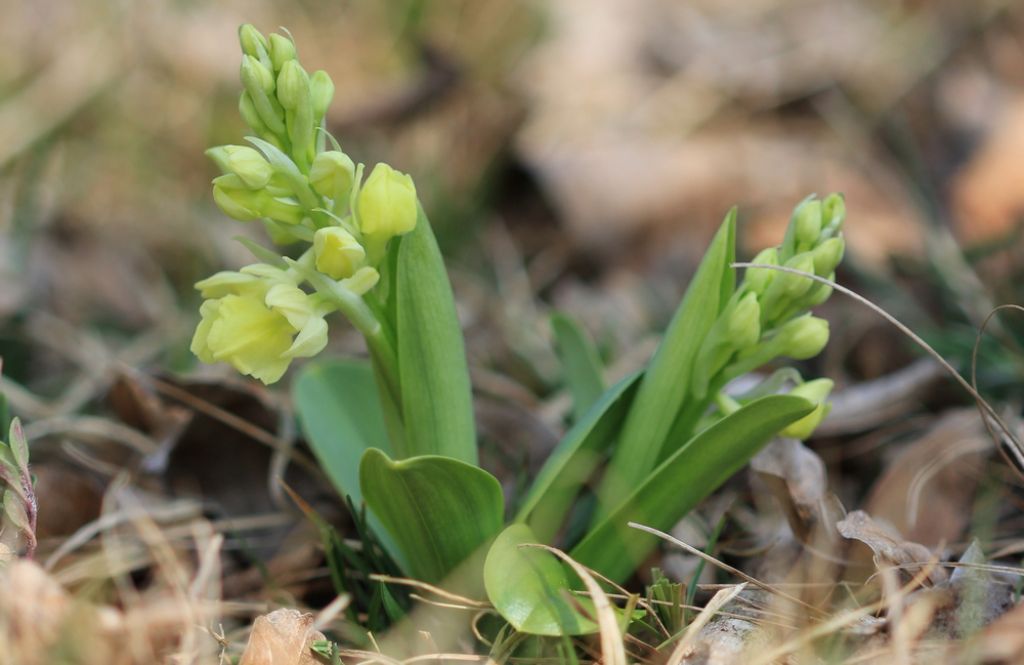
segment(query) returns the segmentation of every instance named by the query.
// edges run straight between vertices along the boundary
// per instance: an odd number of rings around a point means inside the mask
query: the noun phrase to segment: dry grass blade
[[[613,610],[613,606],[608,596],[586,568],[558,549],[544,545],[523,545],[547,550],[567,563],[580,578],[583,582],[592,599],[600,634],[602,661],[605,665],[627,665],[628,661],[626,655],[623,638],[618,621]]]
[[[995,307],[991,310],[982,322],[977,333],[971,356],[971,384],[977,391],[977,364],[980,347],[983,336],[988,326],[994,319],[995,315],[1004,310],[1011,310],[1024,312],[1024,307],[1014,304],[1006,304]],[[1013,459],[1007,459],[1008,465],[1016,471],[1019,477],[1024,478],[1024,448],[1016,438],[1009,436],[1002,439],[1005,444],[997,447],[1006,458],[1008,449]],[[983,421],[988,432],[994,440],[1000,441],[993,430],[988,417],[983,417]],[[1005,428],[1002,422],[996,419],[1001,428]]]
[[[338,596],[320,611],[316,616],[313,623],[313,630],[323,630],[341,614],[349,605],[351,601],[351,597],[347,594],[343,594]]]
[[[750,584],[807,609],[818,615],[825,614],[822,610],[793,595],[787,593],[774,586],[761,581],[711,556],[664,532],[633,522],[629,522],[628,526],[645,532],[685,549],[689,553],[696,556],[713,565],[742,579]]]
[[[100,534],[121,525],[140,518],[144,515],[162,522],[177,522],[201,516],[201,506],[192,500],[182,500],[177,502],[147,509],[137,506],[126,507],[118,511],[106,513],[96,520],[82,527],[62,543],[45,561],[44,568],[52,571],[58,562]],[[65,583],[70,582],[62,576],[67,571],[62,571],[58,576]]]
[[[471,599],[445,590],[432,584],[409,578],[404,578],[378,574],[371,574],[369,579],[383,583],[404,585],[424,590],[457,603],[463,609],[477,608],[488,609],[492,607],[490,603]]]
[[[440,608],[446,609],[465,610],[478,612],[481,610],[477,607],[469,606],[461,604],[445,602],[431,599],[416,593],[410,593],[409,598],[418,602]]]
[[[58,435],[72,435],[84,438],[99,438],[117,442],[133,449],[144,455],[151,455],[159,449],[159,444],[150,437],[136,429],[109,419],[95,416],[79,416],[73,417],[60,416],[36,421],[25,427],[26,436],[32,440]]]
[[[337,653],[341,658],[358,659],[354,661],[360,665],[368,665],[372,663],[382,663],[386,665],[399,665],[402,661],[384,656],[382,654],[369,651],[346,649],[338,649]]]
[[[746,588],[746,582],[732,588],[719,590],[700,613],[688,627],[681,640],[666,663],[666,665],[680,665],[692,649],[701,631],[719,611],[723,607],[733,599]]]
[[[836,634],[840,631],[887,608],[891,598],[884,598],[868,605],[845,611],[826,620],[810,626],[794,635],[788,640],[762,653],[745,665],[768,665],[810,644],[817,639]],[[892,597],[901,598],[919,586],[929,576],[930,568],[924,568]]]

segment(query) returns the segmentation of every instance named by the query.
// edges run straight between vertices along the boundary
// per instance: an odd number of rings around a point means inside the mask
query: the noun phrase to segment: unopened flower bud
[[[772,295],[783,296],[791,299],[799,297],[808,291],[815,283],[811,278],[785,271],[778,271],[771,286]],[[785,267],[805,273],[814,274],[814,265],[813,258],[810,252],[803,252],[793,257],[785,263]]]
[[[269,38],[269,51],[274,71],[280,72],[286,62],[296,59],[296,49],[294,43],[286,37],[276,33],[272,33]]]
[[[262,135],[267,137],[283,135],[286,130],[283,112],[275,98],[271,96],[275,86],[274,78],[269,67],[269,58],[266,66],[251,56],[245,55],[241,67],[241,77],[248,99],[244,96],[240,102],[240,109],[249,124]],[[250,101],[252,110],[261,122],[257,123],[247,115]],[[259,132],[258,125],[265,127],[267,132]]]
[[[214,200],[224,213],[233,218],[242,221],[248,221],[258,219],[264,216],[264,208],[270,197],[263,190],[253,190],[247,187],[238,175],[228,174],[213,179],[213,194]]]
[[[823,229],[832,234],[836,234],[841,230],[846,214],[845,201],[843,196],[837,193],[833,193],[824,199],[822,203],[822,213]]]
[[[809,438],[824,419],[830,411],[831,405],[826,400],[834,385],[833,381],[829,379],[817,379],[802,384],[790,391],[789,395],[803,398],[817,405],[814,411],[786,427],[781,433],[783,436],[803,440]]]
[[[268,131],[264,122],[263,122],[258,113],[251,97],[247,91],[242,91],[239,101],[239,112],[243,119],[250,128],[258,134],[262,134]]]
[[[277,97],[283,108],[294,111],[302,104],[309,104],[309,78],[307,74],[296,60],[288,60],[283,65],[277,81]]]
[[[303,233],[296,233],[296,230],[306,230],[293,225],[283,224],[271,219],[265,218],[260,221],[262,221],[266,232],[272,243],[283,246],[294,244],[308,237]]]
[[[309,181],[314,190],[319,194],[335,201],[339,200],[349,193],[354,179],[355,166],[351,158],[344,153],[335,150],[318,153],[312,164],[309,174]]]
[[[811,253],[813,260],[815,274],[824,277],[832,274],[841,261],[843,257],[845,249],[845,241],[840,237],[833,237],[826,240],[813,249]]]
[[[236,174],[249,189],[261,189],[267,185],[273,174],[273,169],[264,156],[254,149],[246,146],[225,145],[208,149],[206,153],[225,174]]]
[[[418,215],[416,189],[411,177],[393,169],[385,163],[378,163],[359,193],[357,207],[360,229],[365,234],[386,238],[407,233],[415,227]]]
[[[809,315],[805,315],[789,321],[783,325],[777,334],[779,354],[798,360],[803,360],[811,358],[819,354],[827,343],[829,336],[829,325],[826,320]]]
[[[747,293],[736,304],[729,316],[727,324],[727,335],[731,346],[735,349],[744,349],[754,345],[759,341],[761,332],[760,322],[761,310],[756,293]]]
[[[352,277],[365,259],[365,250],[352,235],[340,227],[332,226],[317,230],[314,236],[314,249],[316,270],[336,280]]]
[[[240,71],[241,79],[244,85],[251,95],[255,94],[254,90],[259,90],[266,94],[271,93],[275,87],[273,73],[257,59],[249,55],[245,55],[242,60]]]
[[[831,296],[833,292],[833,287],[828,284],[822,283],[818,283],[805,295],[806,301],[806,307],[809,308],[817,307],[827,301]],[[835,273],[833,272],[826,276],[826,279],[833,282],[835,281]]]
[[[244,54],[261,60],[261,53],[265,55],[270,47],[265,37],[251,24],[243,24],[239,29],[239,39],[242,50]]]
[[[763,294],[770,283],[774,278],[776,271],[770,269],[760,268],[748,268],[744,277],[744,281],[747,287],[756,294]],[[778,253],[777,248],[771,247],[763,250],[752,259],[750,263],[766,265],[778,265]]]
[[[816,243],[822,227],[822,203],[817,200],[808,200],[801,203],[793,213],[793,231],[796,242],[796,251],[804,251],[813,247]]]
[[[333,97],[335,90],[333,82],[328,74],[324,70],[319,70],[310,76],[310,99],[312,104],[314,116],[317,122],[325,115]]]
[[[238,175],[232,173],[220,176],[213,180],[213,198],[223,212],[240,221],[248,221],[267,217],[286,224],[297,224],[302,221],[305,213],[302,207],[292,199],[272,197],[263,189],[256,190],[250,189]]]
[[[298,204],[295,200],[290,198],[268,197],[263,209],[263,216],[268,217],[276,221],[286,224],[293,225],[301,223],[306,214],[302,206]]]

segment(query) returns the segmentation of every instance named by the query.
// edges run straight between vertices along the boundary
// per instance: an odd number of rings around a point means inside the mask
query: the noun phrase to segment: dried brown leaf
[[[847,539],[860,541],[868,546],[874,554],[875,564],[879,569],[891,566],[899,566],[905,577],[911,577],[934,561],[934,556],[928,548],[918,543],[903,540],[893,529],[875,521],[865,511],[857,510],[848,514],[846,518],[838,522],[836,526],[842,536]],[[939,584],[946,581],[947,576],[943,568],[933,567],[928,574],[929,581],[933,584]]]
[[[238,665],[312,665],[317,662],[310,649],[313,641],[326,639],[319,631],[313,630],[314,618],[312,614],[303,613],[293,609],[283,608],[257,618],[245,650]]]
[[[781,438],[773,441],[751,460],[751,467],[778,502],[793,534],[801,543],[808,543],[816,539],[816,547],[836,540],[834,525],[845,512],[839,499],[828,490],[825,464],[817,454],[798,440]]]

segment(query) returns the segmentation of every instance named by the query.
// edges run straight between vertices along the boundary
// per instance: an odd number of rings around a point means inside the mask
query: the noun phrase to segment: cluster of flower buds
[[[273,243],[285,245],[303,242],[310,245],[296,262],[262,248],[253,249],[265,261],[234,272],[219,273],[196,284],[205,299],[200,311],[202,318],[192,342],[192,351],[204,362],[228,361],[239,371],[269,383],[279,380],[293,358],[316,355],[327,342],[326,314],[340,310],[359,326],[365,310],[360,299],[379,281],[378,268],[390,239],[413,230],[418,220],[418,203],[413,179],[380,162],[363,182],[364,165],[354,163],[324,128],[324,117],[334,93],[334,84],[324,70],[309,74],[300,65],[292,39],[276,33],[267,38],[249,24],[239,29],[242,50],[240,114],[256,135],[246,138],[251,145],[224,145],[206,151],[223,174],[213,180],[213,198],[224,214],[241,221],[262,220]]]
[[[691,389],[695,397],[702,399],[728,381],[780,357],[801,360],[812,358],[821,352],[829,338],[828,322],[809,313],[810,309],[825,302],[833,292],[830,286],[799,274],[766,268],[748,268],[742,283],[715,322],[695,360]],[[845,205],[841,194],[831,194],[822,201],[810,196],[796,207],[781,245],[763,250],[751,262],[755,264],[786,267],[833,281],[845,249],[842,228],[845,217]],[[801,439],[809,436],[827,413],[826,399],[833,385],[829,380],[819,380],[802,384],[792,392],[818,403],[820,408],[786,430],[786,435]]]

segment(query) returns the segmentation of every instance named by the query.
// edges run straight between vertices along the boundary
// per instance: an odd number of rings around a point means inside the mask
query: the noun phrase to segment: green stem
[[[337,307],[363,336],[379,370],[382,374],[389,391],[397,405],[401,404],[400,396],[397,354],[384,328],[370,307],[363,298],[350,291],[337,282],[302,264],[301,260],[295,264],[307,281],[319,292],[329,297]]]
[[[388,433],[388,437],[392,444],[392,449],[395,459],[404,459],[409,457],[409,453],[405,435],[400,406],[392,395],[392,390],[385,378],[385,374],[377,357],[371,351],[371,360],[374,371],[378,393],[384,417],[385,426]]]
[[[382,326],[378,321],[376,327],[372,334],[362,331],[374,360],[374,364],[383,376],[389,394],[399,413],[401,412],[401,397],[397,355]]]

